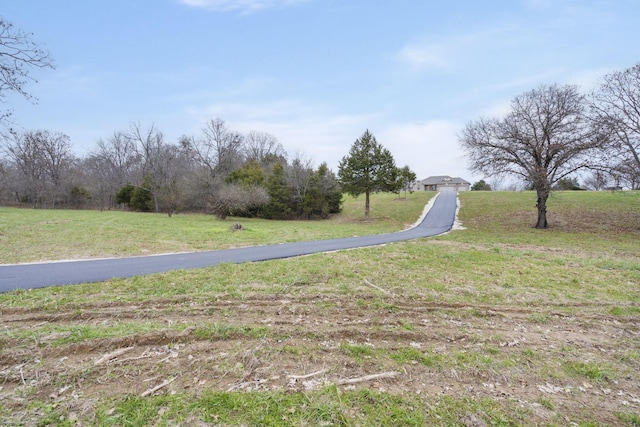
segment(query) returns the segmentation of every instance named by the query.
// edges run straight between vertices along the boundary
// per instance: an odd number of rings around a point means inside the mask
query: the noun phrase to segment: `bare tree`
[[[598,88],[591,93],[591,107],[598,125],[609,130],[612,136],[611,143],[615,173],[625,180],[633,188],[640,180],[640,63],[625,70],[612,73],[604,76]]]
[[[242,152],[243,138],[241,134],[227,129],[224,121],[218,118],[209,121],[203,131],[203,144],[212,148],[215,164],[215,175],[223,177],[227,176],[242,164],[243,160]]]
[[[31,72],[38,68],[55,68],[49,53],[32,40],[32,35],[14,27],[13,24],[0,17],[0,102],[4,103],[8,92],[15,92],[31,102],[36,100],[26,89],[27,84],[36,81]],[[0,111],[0,126],[9,127],[11,110]]]
[[[59,198],[64,192],[64,179],[74,159],[71,150],[69,137],[64,134],[45,131],[30,132],[15,136],[7,145],[7,151],[11,159],[20,171],[23,178],[22,185],[23,196],[19,198],[31,202],[34,207],[45,206],[48,199],[54,208]]]
[[[6,148],[8,156],[15,165],[18,173],[21,177],[14,189],[16,195],[16,199],[20,202],[32,203],[33,207],[38,207],[42,202],[44,197],[45,173],[41,159],[39,147],[32,143],[31,139],[26,139],[21,136],[16,134],[12,139],[8,140]]]
[[[123,186],[137,180],[135,174],[141,159],[132,140],[128,138],[126,132],[116,131],[105,140],[101,139],[97,142],[97,149],[90,154],[84,161],[84,166],[90,178],[90,185],[101,209],[116,207],[115,193]]]
[[[54,133],[46,131],[40,131],[33,133],[27,133],[26,138],[37,138],[42,151],[44,167],[53,185],[56,190],[62,187],[65,172],[67,172],[73,161],[73,156],[69,136],[61,133]]]
[[[183,137],[180,142],[181,146],[193,163],[191,171],[187,179],[190,183],[186,191],[190,194],[189,199],[195,204],[209,211],[224,212],[227,206],[235,204],[234,200],[238,192],[227,188],[225,181],[232,172],[241,166],[244,160],[243,151],[243,136],[237,132],[230,130],[222,119],[216,118],[207,122],[200,135],[193,137]]]
[[[227,128],[224,120],[217,118],[209,121],[203,129],[201,137],[189,138],[183,138],[181,142],[183,146],[193,158],[197,162],[208,169],[210,177],[222,180],[241,165],[243,161],[242,151],[243,139],[242,135]]]
[[[0,203],[6,202],[8,200],[11,189],[10,180],[11,182],[11,168],[8,162],[0,156]]]
[[[171,217],[173,213],[180,211],[187,197],[187,172],[190,166],[190,161],[186,153],[178,146],[169,144],[165,144],[160,151],[156,160],[156,165],[154,177],[155,198],[157,202],[156,210],[167,213]]]
[[[513,175],[528,183],[537,193],[538,218],[535,228],[544,228],[548,227],[546,203],[554,184],[561,179],[581,169],[592,165],[595,159],[592,155],[598,148],[602,148],[605,140],[595,129],[586,115],[585,97],[580,94],[575,86],[561,86],[553,85],[540,87],[516,97],[511,104],[511,112],[503,119],[481,119],[466,126],[460,138],[462,147],[467,151],[471,170],[487,175],[500,174],[508,174]]]
[[[134,185],[141,186],[145,180],[151,184],[151,188],[144,188],[152,193],[155,212],[159,212],[160,210],[158,195],[162,180],[167,173],[163,170],[166,163],[164,134],[156,128],[154,124],[144,128],[138,123],[132,123],[129,130],[125,135],[134,148],[140,160],[140,169],[137,183]]]
[[[262,165],[270,164],[278,161],[285,160],[288,155],[276,137],[268,133],[255,131],[250,131],[245,137],[245,155],[248,160],[256,160]]]
[[[623,184],[627,187],[633,190],[640,189],[640,169],[632,156],[620,159],[611,169],[610,173],[616,183],[616,186],[622,186]]]
[[[85,176],[83,184],[88,187],[93,195],[98,208],[102,211],[115,206],[115,197],[118,187],[113,184],[113,172],[112,167],[108,160],[96,154],[92,154],[81,160],[81,169]]]
[[[584,179],[584,183],[587,188],[592,190],[599,191],[605,189],[607,186],[610,178],[608,174],[599,170],[595,170],[588,176]]]
[[[152,124],[144,129],[140,123],[131,123],[129,131],[125,133],[125,137],[134,149],[140,159],[141,165],[142,178],[148,175],[152,176],[158,167],[159,155],[165,142],[163,133]]]
[[[300,205],[308,190],[311,182],[311,178],[313,174],[313,162],[301,152],[297,152],[294,158],[291,162],[291,165],[287,167],[287,179],[292,189],[294,202],[299,205]]]
[[[132,140],[128,138],[126,133],[121,131],[115,131],[110,137],[105,140],[100,139],[97,143],[97,149],[92,154],[106,161],[113,171],[111,177],[116,189],[133,179],[133,175],[137,166],[140,161],[140,157]]]

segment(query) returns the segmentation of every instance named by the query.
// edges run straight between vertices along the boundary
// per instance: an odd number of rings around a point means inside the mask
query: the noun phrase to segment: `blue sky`
[[[244,133],[255,130],[274,134],[291,156],[300,154],[318,165],[325,161],[334,170],[353,142],[368,128],[394,156],[398,166],[409,165],[420,178],[443,174],[478,180],[468,172],[464,153],[459,149],[458,136],[465,124],[482,116],[499,116],[508,111],[511,98],[543,84],[577,84],[586,93],[604,74],[640,63],[640,1],[631,0],[173,0],[0,0],[0,16],[29,32],[52,53],[57,69],[35,72],[38,82],[27,89],[40,100],[35,106],[17,97],[9,97],[15,120],[25,130],[45,129],[69,134],[76,153],[83,156],[95,148],[96,141],[137,122],[145,126],[155,124],[172,143],[182,135],[196,135],[209,119],[222,117],[230,128]]]

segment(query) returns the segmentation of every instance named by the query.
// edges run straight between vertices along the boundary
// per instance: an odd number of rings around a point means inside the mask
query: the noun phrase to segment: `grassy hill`
[[[437,237],[377,247],[307,256],[301,258],[174,272],[92,284],[0,294],[0,417],[6,425],[468,425],[640,425],[640,193],[557,192],[549,199],[549,230],[535,230],[535,198],[532,193],[476,192],[460,194],[460,220],[465,229]],[[40,211],[0,209],[0,262],[10,262],[192,250],[373,233],[400,229],[416,221],[430,194],[414,194],[405,199],[379,194],[372,201],[372,221],[363,222],[363,200],[346,198],[345,213],[325,222],[270,222],[240,219],[223,222],[201,215],[166,216],[117,212]],[[233,233],[230,226],[238,220],[247,230]]]

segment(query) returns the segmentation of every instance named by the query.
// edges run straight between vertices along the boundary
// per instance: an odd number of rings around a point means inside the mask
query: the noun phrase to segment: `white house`
[[[414,184],[414,191],[470,191],[471,183],[459,177],[441,176],[431,176]]]

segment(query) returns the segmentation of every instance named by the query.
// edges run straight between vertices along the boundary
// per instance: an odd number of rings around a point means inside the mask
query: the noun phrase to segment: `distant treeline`
[[[69,137],[64,134],[41,130],[7,134],[3,139],[0,152],[0,204],[38,208],[119,209],[172,213],[181,211],[206,212],[224,218],[230,215],[283,219],[302,219],[325,218],[341,209],[342,193],[336,177],[324,162],[314,169],[311,160],[300,155],[290,158],[274,135],[257,131],[243,134],[228,129],[224,121],[218,118],[209,121],[198,135],[181,137],[174,143],[169,142],[155,124],[145,127],[135,123],[126,130],[114,132],[110,137],[98,141],[95,149],[85,157],[78,157],[72,151]]]

